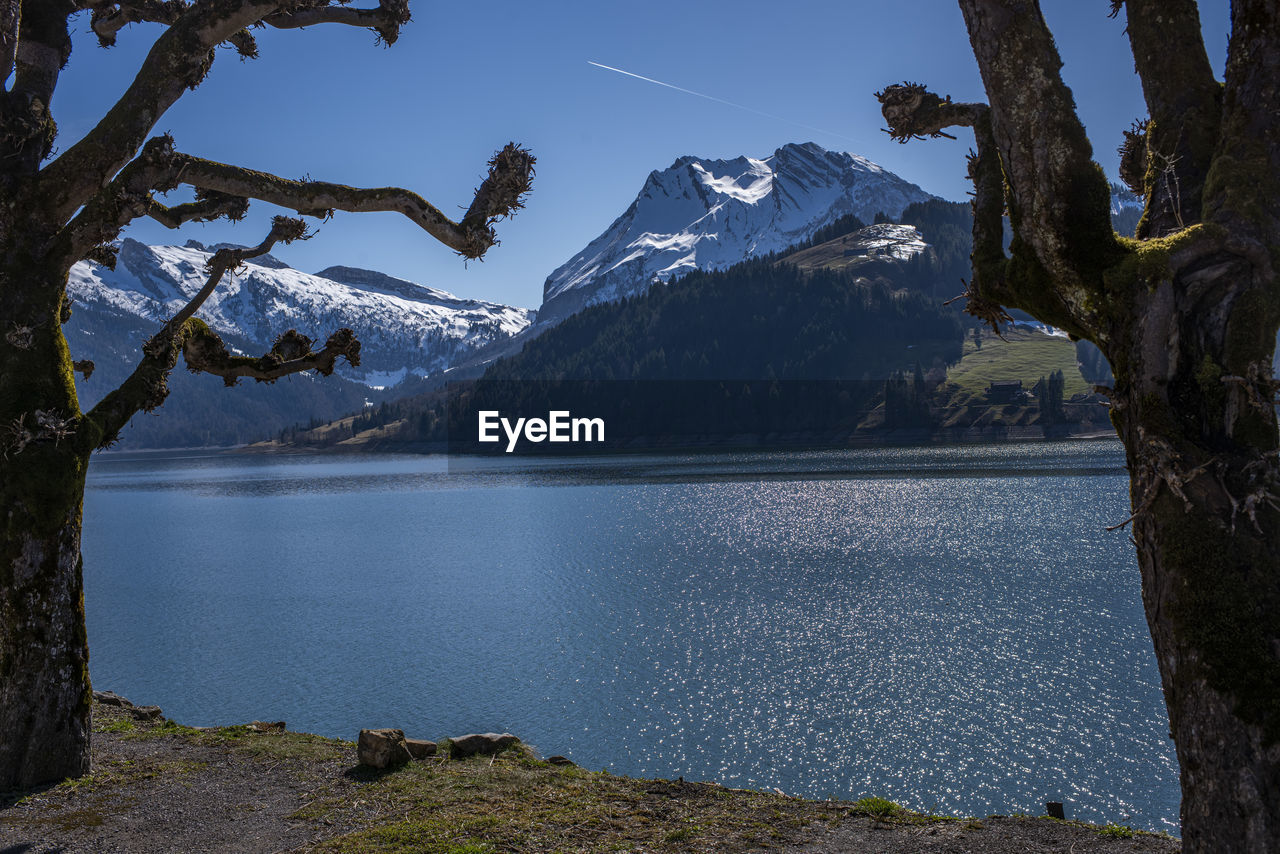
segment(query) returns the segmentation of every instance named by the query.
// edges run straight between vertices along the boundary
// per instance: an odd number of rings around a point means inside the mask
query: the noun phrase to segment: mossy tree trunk
[[[81,419],[71,375],[72,365],[59,320],[61,295],[66,276],[20,260],[26,253],[10,245],[0,269],[0,317],[5,319],[0,355],[0,507],[4,507],[3,534],[0,538],[0,734],[0,791],[15,790],[88,771],[90,689],[83,603],[80,549],[83,490],[89,453],[96,445],[96,434],[79,432]]]
[[[144,345],[134,374],[86,413],[79,408],[72,371],[92,372],[92,363],[73,360],[61,330],[72,310],[66,290],[70,268],[82,259],[113,267],[119,233],[133,220],[145,215],[174,230],[188,222],[243,218],[252,198],[324,219],[336,211],[398,211],[465,258],[479,259],[497,242],[493,224],[520,208],[533,179],[534,156],[513,143],[498,151],[463,218],[456,223],[416,193],[396,187],[363,189],[309,180],[298,181],[180,153],[168,135],[147,138],[169,107],[204,80],[220,46],[230,46],[244,59],[255,59],[259,50],[251,29],[345,25],[372,29],[383,44],[391,45],[410,18],[409,0],[371,0],[366,8],[337,0],[0,0],[0,263],[0,622],[0,790],[20,789],[83,774],[89,769],[89,679],[80,554],[81,515],[87,466],[92,451],[112,443],[135,413],[160,407],[168,393],[167,378],[182,354],[190,370],[216,374],[233,386],[241,377],[266,382],[304,370],[329,375],[340,357],[357,366],[360,346],[350,329],[339,329],[316,351],[307,336],[288,329],[261,358],[232,355],[196,313],[228,271],[281,243],[309,236],[301,218],[276,216],[266,240],[251,249],[221,249],[208,260],[206,285]],[[53,93],[71,54],[70,21],[81,14],[105,47],[131,22],[165,25],[127,90],[88,133],[54,158]],[[184,185],[194,190],[194,200],[169,207],[156,196]]]
[[[1280,476],[1277,472],[1278,435],[1274,407],[1251,386],[1222,378],[1248,375],[1250,367],[1270,362],[1274,339],[1234,340],[1232,327],[1257,326],[1257,274],[1247,261],[1224,253],[1173,272],[1149,292],[1143,321],[1124,354],[1110,348],[1117,375],[1112,415],[1126,449],[1133,510],[1133,538],[1141,571],[1143,597],[1181,771],[1183,849],[1190,852],[1266,852],[1280,850],[1280,511]],[[1200,294],[1180,308],[1165,303],[1194,292]]]
[[[1020,308],[1101,348],[1113,367],[1112,417],[1125,447],[1131,480],[1133,538],[1142,575],[1142,591],[1182,774],[1184,851],[1208,853],[1280,851],[1280,446],[1272,365],[1280,313],[1280,0],[1234,0],[1226,80],[1215,81],[1206,55],[1195,0],[1113,0],[1113,14],[1122,10],[1150,116],[1125,135],[1120,177],[1147,202],[1135,239],[1116,235],[1109,224],[1109,188],[1060,76],[1061,62],[1037,3],[1024,0],[959,0],[990,104],[954,104],[915,84],[894,85],[879,93],[891,131],[901,141],[939,134],[948,126],[972,126],[978,148],[969,168],[975,184],[974,265],[967,310],[995,326],[1007,318],[1003,306]],[[1006,210],[1015,235],[1007,255],[1001,239],[1002,215]]]

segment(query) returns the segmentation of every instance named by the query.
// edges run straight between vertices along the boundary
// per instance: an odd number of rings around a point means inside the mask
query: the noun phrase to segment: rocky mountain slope
[[[314,275],[301,272],[268,255],[227,276],[198,314],[234,348],[251,355],[265,353],[278,333],[293,328],[321,342],[337,328],[351,327],[362,342],[361,366],[353,369],[342,362],[335,377],[295,376],[268,387],[246,382],[234,391],[223,391],[219,379],[176,371],[170,385],[174,390],[158,422],[136,417],[123,436],[125,446],[229,444],[260,438],[290,424],[331,418],[387,397],[392,386],[410,394],[415,378],[437,374],[494,342],[510,338],[533,322],[534,311],[456,296],[379,273],[347,267],[331,267]],[[139,345],[193,296],[205,282],[204,265],[215,249],[190,240],[186,246],[148,246],[126,238],[114,270],[87,261],[74,266],[68,286],[74,302],[72,318],[64,327],[74,359],[93,359],[97,372],[87,381],[77,378],[82,406],[92,405],[127,376],[139,359]]]
[[[587,306],[641,293],[654,281],[665,281],[693,270],[720,270],[746,259],[780,250],[806,240],[818,229],[851,212],[868,223],[880,212],[896,218],[909,203],[934,198],[925,191],[858,155],[826,150],[813,143],[784,145],[767,158],[720,160],[680,157],[667,169],[651,173],[635,202],[603,233],[546,279],[540,321],[551,324]]]
[[[462,298],[376,272],[335,266],[313,275],[297,271],[268,256],[227,277],[199,312],[215,331],[251,351],[265,351],[280,332],[292,327],[320,341],[338,327],[351,327],[363,344],[361,367],[341,370],[346,377],[369,386],[390,386],[410,375],[423,376],[438,372],[493,341],[513,335],[532,322],[531,310]],[[164,322],[205,284],[205,264],[212,252],[193,241],[184,246],[148,246],[126,238],[114,271],[86,261],[74,266],[68,286],[80,312],[119,313],[153,323]],[[85,341],[76,358],[94,358],[102,354],[95,342]]]

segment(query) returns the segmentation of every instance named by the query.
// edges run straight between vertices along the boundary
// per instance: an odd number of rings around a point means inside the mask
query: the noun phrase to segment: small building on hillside
[[[997,405],[1002,404],[1011,404],[1019,402],[1023,395],[1022,380],[1008,380],[991,382],[986,396],[989,404]]]

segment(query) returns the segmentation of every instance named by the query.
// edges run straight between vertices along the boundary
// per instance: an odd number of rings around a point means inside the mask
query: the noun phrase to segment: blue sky
[[[278,256],[306,272],[337,264],[367,267],[471,297],[537,307],[545,276],[603,231],[632,201],[649,173],[686,154],[717,158],[767,156],[783,143],[808,141],[861,154],[938,195],[965,199],[964,158],[971,140],[894,143],[884,134],[874,91],[889,83],[912,79],[961,101],[984,98],[957,5],[949,0],[828,0],[607,3],[598,2],[435,4],[415,0],[414,19],[393,49],[379,48],[368,31],[325,25],[300,31],[258,31],[261,59],[243,63],[230,50],[221,51],[208,79],[160,120],[156,130],[171,132],[184,152],[282,174],[366,186],[401,185],[419,192],[447,213],[461,214],[492,152],[511,139],[532,147],[540,162],[528,209],[498,227],[501,241],[484,262],[467,264],[395,214],[337,214],[311,242],[281,248]],[[1120,133],[1145,111],[1121,20],[1108,20],[1108,0],[1042,0],[1065,61],[1064,72],[1104,168],[1114,177]],[[72,58],[53,103],[64,148],[92,127],[131,79],[159,28],[137,24],[121,33],[117,48],[100,50],[81,17]],[[272,207],[257,201],[241,224],[192,224],[175,233],[141,220],[125,234],[148,243],[198,241],[256,243],[265,234]],[[1211,58],[1220,75],[1227,40],[1227,0],[1202,0],[1200,7]],[[739,109],[591,66],[591,60],[751,108]]]

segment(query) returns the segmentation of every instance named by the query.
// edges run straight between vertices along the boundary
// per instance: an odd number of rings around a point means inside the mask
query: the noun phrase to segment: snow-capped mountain
[[[868,223],[880,211],[896,218],[908,204],[933,198],[929,193],[858,155],[826,150],[813,143],[785,145],[764,159],[709,160],[685,156],[664,171],[651,173],[635,202],[602,234],[546,279],[540,321],[554,322],[591,304],[614,300],[645,291],[654,280],[664,280],[694,269],[721,269],[750,257],[786,248],[809,238],[816,230],[851,212]]]
[[[1111,183],[1111,216],[1113,226],[1118,233],[1125,236],[1132,236],[1145,208],[1145,200],[1120,184]]]
[[[254,355],[265,352],[279,333],[292,327],[320,342],[339,327],[352,327],[362,344],[360,367],[352,369],[341,363],[338,373],[370,387],[391,386],[410,375],[425,376],[442,371],[490,343],[514,335],[532,322],[534,311],[459,297],[375,272],[345,267],[332,267],[313,275],[295,270],[268,255],[227,276],[197,314],[232,345]],[[204,284],[211,251],[193,240],[185,246],[148,246],[126,238],[114,270],[89,262],[78,263],[70,274],[69,291],[76,304],[76,313],[102,313],[137,321],[153,329],[181,308]],[[98,359],[116,352],[96,353],[96,341],[85,339],[75,357]]]

